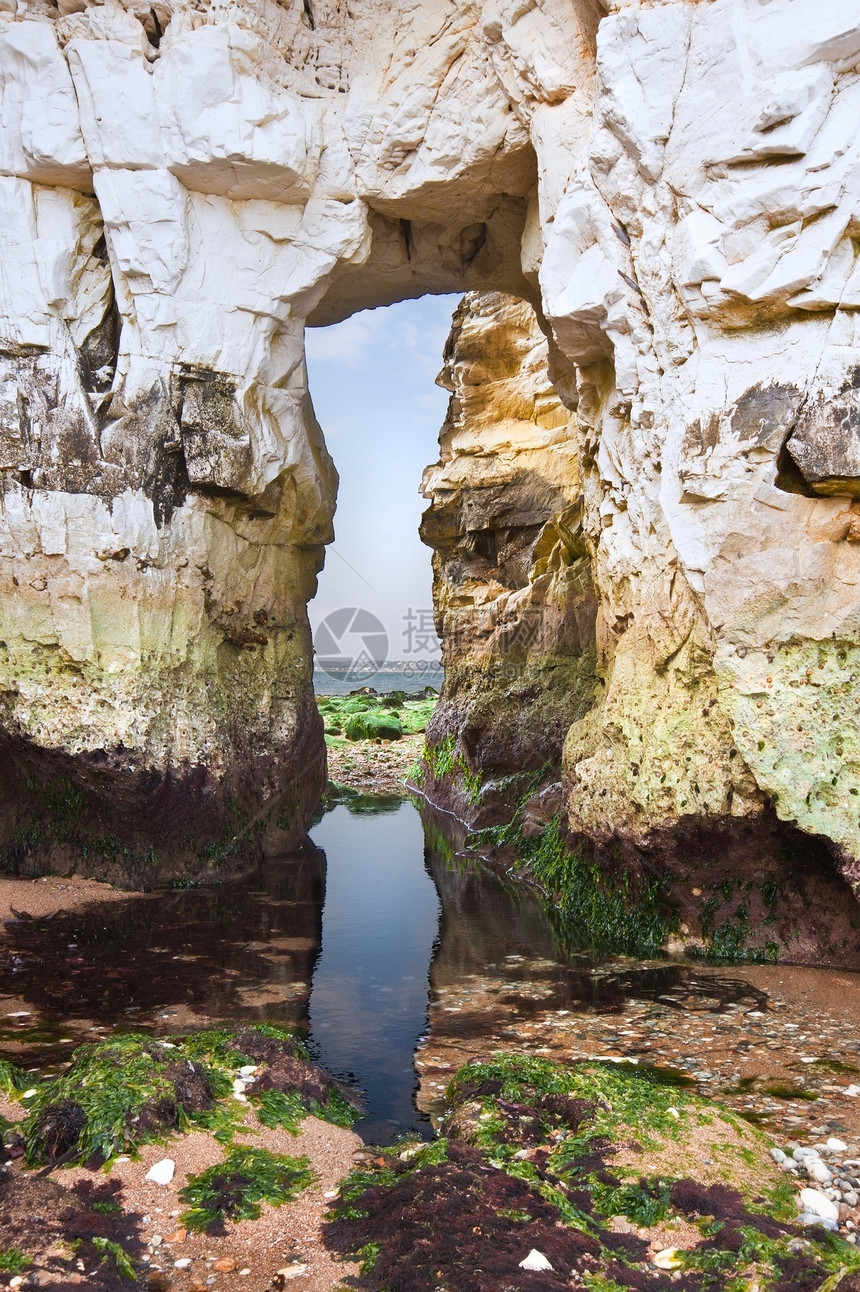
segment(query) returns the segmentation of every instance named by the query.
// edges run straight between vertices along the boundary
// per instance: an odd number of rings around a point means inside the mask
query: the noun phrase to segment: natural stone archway
[[[852,878],[860,857],[858,702],[857,330],[860,157],[855,133],[859,41],[854,0],[809,1],[496,0],[389,5],[250,0],[206,4],[7,0],[0,15],[0,346],[2,351],[0,715],[4,734],[4,837],[21,863],[40,867],[72,854],[103,874],[111,862],[154,878],[285,846],[299,837],[324,773],[321,734],[312,701],[306,606],[330,531],[336,479],[306,392],[302,328],[423,291],[504,291],[537,307],[550,338],[551,364],[578,464],[579,501],[565,476],[562,545],[594,594],[595,702],[579,692],[565,744],[565,795],[571,827],[593,838],[616,836],[650,848],[669,829],[775,817],[828,841]]]

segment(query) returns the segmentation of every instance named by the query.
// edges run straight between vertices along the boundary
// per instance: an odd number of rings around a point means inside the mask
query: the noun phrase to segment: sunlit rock
[[[776,821],[827,841],[851,877],[860,860],[860,755],[856,746],[860,464],[856,443],[860,209],[859,32],[854,0],[637,4],[634,0],[544,0],[536,6],[432,0],[417,7],[235,0],[230,6],[9,0],[0,11],[0,707],[4,752],[3,836],[13,864],[134,871],[136,881],[234,866],[298,840],[325,775],[321,729],[312,702],[307,604],[331,529],[337,479],[307,394],[302,328],[427,291],[507,293],[537,312],[516,325],[515,370],[503,377],[502,323],[476,299],[456,326],[493,350],[476,388],[455,359],[448,379],[469,398],[446,426],[441,462],[426,479],[442,624],[471,616],[476,637],[445,644],[458,696],[472,688],[460,661],[498,659],[505,626],[539,607],[552,640],[525,657],[512,714],[542,713],[554,752],[564,730],[567,815],[574,831],[651,847],[676,827]],[[534,748],[481,716],[470,756],[534,765]],[[487,698],[479,681],[460,711],[474,715]],[[544,687],[548,657],[563,684]]]

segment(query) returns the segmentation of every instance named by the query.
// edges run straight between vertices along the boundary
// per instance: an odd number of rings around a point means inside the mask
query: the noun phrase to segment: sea
[[[372,688],[378,695],[400,690],[412,695],[421,694],[427,686],[438,692],[441,688],[444,675],[439,661],[418,659],[407,661],[388,661],[377,669],[371,664],[349,667],[342,670],[331,666],[329,670],[315,669],[313,682],[315,694],[323,696],[344,696],[364,688]]]

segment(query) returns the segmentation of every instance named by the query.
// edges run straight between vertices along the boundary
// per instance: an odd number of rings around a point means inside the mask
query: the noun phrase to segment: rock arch
[[[312,703],[306,605],[329,536],[336,478],[307,394],[301,334],[362,307],[439,289],[507,292],[534,305],[548,333],[556,389],[571,413],[582,488],[569,538],[596,602],[594,702],[575,713],[565,745],[566,809],[574,830],[648,845],[680,824],[715,830],[770,814],[828,842],[852,879],[860,852],[858,701],[857,333],[860,158],[854,129],[860,44],[853,0],[786,3],[600,0],[431,0],[391,6],[364,0],[181,0],[171,3],[4,0],[0,14],[0,484],[0,679],[6,847],[21,865],[47,866],[73,852],[94,869],[157,877],[196,867],[238,865],[247,851],[285,846],[299,836],[323,776],[320,733]]]

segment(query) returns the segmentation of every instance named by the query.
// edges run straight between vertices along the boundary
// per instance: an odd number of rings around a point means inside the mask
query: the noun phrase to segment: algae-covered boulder
[[[598,1292],[828,1292],[859,1292],[860,1252],[820,1225],[799,1225],[792,1185],[771,1161],[767,1137],[727,1109],[686,1089],[671,1070],[591,1060],[568,1067],[530,1056],[500,1055],[461,1068],[446,1091],[450,1111],[441,1138],[430,1144],[404,1144],[368,1156],[343,1183],[324,1232],[330,1250],[362,1260],[362,1286],[374,1292],[430,1292],[444,1287],[464,1292],[563,1292],[575,1286]]]
[[[312,1062],[300,1039],[275,1024],[256,1023],[236,1030],[214,1029],[166,1040],[140,1034],[118,1035],[103,1043],[78,1046],[66,1071],[29,1092],[17,1093],[22,1082],[14,1071],[6,1083],[27,1106],[27,1116],[22,1124],[28,1165],[107,1162],[120,1153],[136,1152],[139,1145],[196,1127],[212,1131],[225,1143],[230,1141],[249,1102],[261,1124],[272,1128],[278,1124],[294,1134],[308,1113],[345,1127],[358,1117],[357,1102],[328,1072]],[[243,1102],[234,1100],[237,1088],[249,1090]]]
[[[369,711],[364,713],[357,713],[350,716],[345,723],[344,731],[347,738],[354,741],[365,739],[398,740],[403,736],[403,728],[397,717],[390,713]]]

